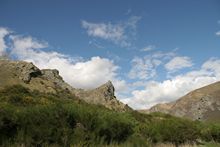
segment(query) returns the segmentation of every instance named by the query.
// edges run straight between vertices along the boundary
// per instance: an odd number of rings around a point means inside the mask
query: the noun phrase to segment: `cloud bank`
[[[136,108],[141,109],[139,108],[145,109],[150,107],[158,103],[167,102],[169,102],[177,99],[184,95],[193,90],[220,80],[220,59],[218,58],[210,58],[210,59],[203,63],[203,65],[199,68],[201,69],[191,71],[181,75],[178,75],[172,78],[173,79],[165,80],[160,82],[156,81],[149,81],[145,83],[145,87],[144,88],[140,90],[136,90],[132,91],[132,96],[126,99],[121,100],[127,103],[134,108]]]
[[[14,35],[10,35],[9,38],[11,42],[10,50],[10,54],[14,57],[19,60],[25,60],[23,61],[33,62],[37,66],[42,69],[48,68],[53,69],[58,69],[61,75],[64,79],[66,81],[71,85],[76,88],[91,89],[103,84],[110,80],[114,83],[117,90],[119,91],[124,89],[125,81],[119,79],[117,76],[119,68],[113,61],[106,58],[102,58],[98,56],[92,57],[86,60],[81,57],[73,57],[53,51],[47,51],[43,49],[49,47],[48,43],[44,41],[37,40],[37,39],[30,36]],[[1,51],[5,51],[6,46],[3,38],[1,44]],[[4,34],[7,34],[7,32],[3,32],[2,39]]]

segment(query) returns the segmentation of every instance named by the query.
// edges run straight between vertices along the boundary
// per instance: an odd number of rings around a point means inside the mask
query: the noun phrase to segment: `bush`
[[[18,85],[16,85],[0,91],[0,146],[84,146],[104,146],[108,145],[119,146],[149,146],[149,143],[168,142],[178,145],[185,143],[192,143],[199,139],[207,141],[213,141],[220,142],[220,124],[211,124],[196,122],[171,116],[166,114],[156,113],[148,114],[141,114],[136,111],[122,112],[113,111],[99,105],[88,104],[82,101],[75,99],[75,96],[61,91],[59,94],[41,93],[37,91],[33,91]]]
[[[173,143],[177,145],[184,143],[192,143],[196,141],[196,140],[199,136],[199,131],[194,123],[191,121],[186,120],[172,117],[173,118],[159,120],[152,122],[154,123],[149,123],[148,125],[141,128],[143,131],[145,136],[149,137],[154,143],[161,142],[169,142]]]
[[[0,133],[1,131],[0,136],[0,145],[5,142],[11,140],[13,140],[17,132],[17,125],[18,127],[17,120],[18,118],[15,112],[17,111],[12,107],[8,109],[4,106],[2,104],[0,107]]]
[[[111,113],[107,113],[103,115],[101,115],[101,122],[97,129],[96,128],[97,135],[104,138],[105,142],[106,140],[108,144],[109,143],[112,141],[122,142],[126,140],[128,136],[130,136],[133,132],[133,128],[131,120],[122,114]]]
[[[211,141],[220,142],[220,124],[218,123],[208,123],[206,124],[202,124],[201,129],[200,127],[201,131],[201,138],[206,141]]]

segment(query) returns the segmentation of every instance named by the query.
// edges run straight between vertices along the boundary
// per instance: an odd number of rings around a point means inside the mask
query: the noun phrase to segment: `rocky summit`
[[[141,112],[149,113],[152,112],[159,112],[166,113],[180,117],[184,117],[189,118],[194,120],[209,121],[220,121],[220,82],[217,82],[201,88],[200,88],[189,93],[184,96],[173,102],[162,104],[158,104],[154,106],[148,110],[142,110]]]
[[[65,82],[61,76],[59,75],[59,71],[55,69],[43,69],[41,70],[32,63],[22,61],[0,60],[0,89],[2,89],[7,86],[17,85],[21,85],[30,89],[31,90],[36,90],[45,93],[56,93],[62,91],[69,93],[73,95],[77,98],[83,100],[88,103],[95,104],[99,104],[104,106],[110,109],[118,111],[123,111],[132,110],[129,106],[124,104],[118,100],[117,99],[114,94],[115,90],[113,85],[110,80],[105,84],[95,89],[90,90],[78,89],[74,88]]]

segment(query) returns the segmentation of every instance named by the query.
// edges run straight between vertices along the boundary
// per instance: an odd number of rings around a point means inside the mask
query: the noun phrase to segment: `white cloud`
[[[218,36],[220,36],[220,31],[217,31],[216,34]]]
[[[6,49],[7,47],[4,40],[5,36],[9,34],[10,32],[10,30],[6,28],[0,27],[0,56],[2,56],[6,53]]]
[[[128,75],[129,78],[134,79],[138,78],[139,79],[148,79],[154,77],[156,74],[156,69],[155,69],[159,64],[160,66],[160,60],[153,59],[149,57],[144,58],[136,57],[131,61],[132,67]]]
[[[37,66],[42,69],[48,68],[53,69],[58,69],[61,75],[64,79],[66,81],[71,85],[76,88],[83,88],[88,89],[95,88],[100,85],[103,84],[109,80],[112,80],[115,85],[117,92],[123,91],[125,87],[126,82],[117,78],[117,72],[119,68],[118,66],[114,64],[111,60],[104,58],[98,57],[93,57],[89,60],[85,61],[80,57],[76,57],[72,58],[66,55],[55,52],[54,51],[50,52],[42,50],[43,48],[48,47],[47,43],[40,41],[31,37],[15,36],[11,36],[12,41],[13,43],[12,52],[15,57],[16,55],[18,59],[27,61],[32,62]]]
[[[104,47],[102,44],[97,41],[97,40],[94,39],[89,41],[89,45],[93,46],[99,49],[103,49]]]
[[[175,53],[173,52],[164,53],[162,52],[155,52],[157,53],[153,53],[142,58],[141,57],[137,57],[133,58],[131,62],[131,67],[132,65],[130,72],[129,70],[128,76],[130,79],[134,79],[147,80],[156,76],[157,75],[157,71],[156,70],[159,65],[163,64],[163,62],[169,59],[174,56],[175,56]]]
[[[31,37],[32,36],[25,37],[17,35],[13,35],[9,37],[12,41],[12,48],[11,53],[15,55],[19,58],[36,58],[35,54],[38,52],[40,53],[36,56],[38,56],[43,53],[40,49],[48,47],[48,44],[46,42],[40,41],[36,39]],[[44,58],[48,58],[46,55]],[[43,57],[42,55],[41,57]]]
[[[141,51],[150,51],[155,49],[155,46],[154,45],[151,45],[147,46],[140,50]]]
[[[134,108],[139,109],[148,108],[158,103],[167,102],[169,102],[177,99],[189,92],[197,88],[199,88],[220,80],[220,59],[215,58],[211,58],[203,64],[199,70],[194,70],[182,75],[179,75],[171,79],[162,81],[162,82],[155,81],[151,81],[147,82],[145,88],[141,90],[135,90],[132,92],[132,96],[126,99],[122,99],[122,101],[127,103]]]
[[[193,64],[190,58],[185,56],[182,57],[178,56],[179,57],[175,57],[172,59],[166,64],[165,63],[165,67],[168,71],[172,72],[176,72],[174,71],[179,70],[183,68],[190,67],[193,65]]]
[[[203,64],[199,70],[195,70],[182,75],[179,75],[170,79],[162,81],[163,82],[153,81],[145,82],[145,80],[156,75],[156,68],[164,62],[176,56],[175,52],[171,52],[165,53],[161,52],[157,52],[142,58],[136,56],[132,61],[132,68],[129,74],[133,78],[140,79],[140,81],[129,83],[119,77],[119,73],[120,67],[116,65],[113,61],[106,58],[102,58],[98,56],[86,60],[81,57],[72,57],[53,51],[47,51],[43,49],[49,46],[46,42],[37,40],[30,36],[26,37],[17,35],[9,35],[10,42],[12,43],[11,50],[12,56],[16,56],[19,60],[25,60],[33,63],[42,69],[44,68],[57,69],[59,70],[62,77],[72,86],[78,88],[87,88],[85,89],[95,88],[100,85],[103,84],[109,80],[112,80],[116,90],[116,94],[123,97],[122,101],[135,108],[147,108],[159,102],[167,102],[176,99],[194,89],[211,83],[220,80],[220,59],[216,58],[211,58]],[[127,94],[124,92],[131,92],[131,95]],[[3,38],[3,43],[5,43],[4,36]]]
[[[214,73],[212,74],[217,76],[215,77],[220,77],[220,59],[216,58],[211,58],[203,64],[202,67],[204,69],[207,71],[209,71],[210,73]]]
[[[139,16],[132,16],[128,19],[129,20],[123,23],[123,24],[125,28],[128,27],[129,29],[129,27],[134,30],[138,27],[137,26],[138,21],[142,18]]]
[[[129,20],[125,22],[121,23],[99,23],[93,23],[83,20],[81,23],[83,28],[87,30],[87,34],[92,37],[95,37],[110,41],[114,43],[123,47],[127,47],[131,45],[130,41],[131,37],[130,35],[135,35],[136,31],[136,27],[137,23],[141,18],[142,17],[134,16],[130,18],[129,19]]]
[[[9,37],[13,40],[13,45],[17,48],[15,49],[23,50],[34,49],[38,49],[47,48],[48,47],[48,43],[44,42],[45,41],[40,41],[30,36],[26,37],[21,36],[17,35],[13,35]]]
[[[87,32],[89,36],[97,37],[113,41],[117,41],[122,40],[125,38],[124,34],[124,30],[122,26],[118,25],[114,25],[110,23],[106,24],[102,23],[90,23],[86,21],[82,21],[82,27],[88,30],[87,31]]]

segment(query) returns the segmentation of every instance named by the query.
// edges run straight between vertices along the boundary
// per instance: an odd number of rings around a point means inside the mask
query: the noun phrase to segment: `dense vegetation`
[[[65,92],[59,92],[59,94],[46,94],[35,91],[31,91],[21,86],[17,85],[16,86],[8,87],[0,91],[0,146],[48,146],[52,145],[57,146],[96,146],[100,145],[141,146],[149,146],[153,144],[161,142],[172,143],[177,146],[183,143],[197,143],[203,141],[209,142],[210,141],[220,142],[220,124],[195,122],[189,120],[178,118],[168,115],[157,113],[147,115],[139,113],[135,111],[129,112],[115,112],[98,105],[87,104],[82,101],[78,100],[71,95]]]

